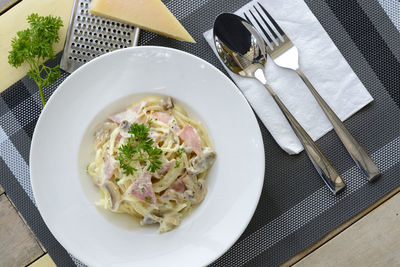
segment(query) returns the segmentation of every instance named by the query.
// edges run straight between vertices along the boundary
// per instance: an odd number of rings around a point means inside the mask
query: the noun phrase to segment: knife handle
[[[346,149],[356,164],[367,178],[369,182],[376,180],[381,174],[378,168],[366,151],[362,145],[355,139],[343,123],[329,106],[319,94],[305,75],[300,69],[296,70],[296,71],[301,78],[308,87],[311,92],[322,109],[332,124],[335,131],[344,145]]]

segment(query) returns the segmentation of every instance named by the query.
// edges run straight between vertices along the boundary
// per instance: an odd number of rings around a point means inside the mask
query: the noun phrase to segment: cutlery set
[[[295,71],[305,83],[331,123],[335,131],[353,160],[370,182],[374,181],[380,176],[380,172],[376,165],[366,151],[352,135],[343,123],[320,95],[306,76],[300,69],[298,51],[289,38],[273,18],[259,2],[257,6],[253,6],[259,18],[250,10],[244,13],[245,18],[229,13],[223,13],[216,18],[214,25],[214,40],[217,52],[223,63],[233,72],[244,77],[254,78],[262,84],[272,96],[289,122],[292,128],[301,142],[306,152],[317,171],[330,190],[336,195],[347,186],[333,165],[287,108],[267,82],[264,72],[267,60],[266,52],[277,66]],[[257,25],[266,38],[263,38],[254,25]]]

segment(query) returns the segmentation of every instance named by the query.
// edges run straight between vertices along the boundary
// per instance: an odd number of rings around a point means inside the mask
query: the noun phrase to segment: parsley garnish
[[[184,148],[182,147],[178,149],[177,152],[177,156],[180,157],[181,157],[184,150]]]
[[[181,162],[180,161],[176,161],[175,166],[175,168],[178,168],[180,166]]]
[[[119,180],[121,179],[117,177],[116,179],[115,177],[115,182],[121,181]]]
[[[59,41],[58,31],[63,25],[61,18],[49,16],[44,17],[37,14],[32,14],[28,16],[27,20],[30,25],[30,28],[17,32],[17,36],[12,39],[11,45],[12,49],[9,53],[8,60],[9,64],[16,68],[20,66],[24,63],[28,63],[30,69],[27,74],[31,78],[34,80],[38,87],[43,107],[46,102],[44,98],[43,87],[54,83],[60,75],[60,70],[59,65],[52,67],[54,68],[43,65],[42,61],[48,58],[54,58],[53,44]]]
[[[147,197],[145,197],[145,202],[147,203],[151,203],[151,200]]]
[[[181,149],[180,147],[177,151],[177,156],[180,158],[181,157],[184,150],[185,149],[181,147]],[[175,166],[175,168],[178,168],[179,167],[181,163],[180,161],[176,161]]]
[[[144,164],[149,163],[147,170],[151,172],[154,172],[161,167],[162,162],[158,159],[162,153],[162,150],[153,146],[154,142],[149,136],[149,128],[142,124],[133,123],[128,131],[131,135],[128,139],[127,143],[123,145],[119,148],[119,153],[117,158],[120,162],[120,166],[124,174],[128,175],[132,175],[137,169],[131,166],[133,162],[138,162]]]

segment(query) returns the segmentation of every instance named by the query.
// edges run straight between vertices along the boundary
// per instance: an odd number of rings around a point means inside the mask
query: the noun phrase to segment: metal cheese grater
[[[111,51],[132,46],[136,46],[139,38],[139,33],[140,29],[131,25],[126,24],[90,14],[89,11],[90,0],[75,0],[72,10],[63,53],[60,65],[60,68],[71,73],[87,62],[94,58]]]

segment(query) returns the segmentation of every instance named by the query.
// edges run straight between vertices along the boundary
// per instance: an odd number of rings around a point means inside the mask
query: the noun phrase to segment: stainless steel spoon
[[[217,51],[221,59],[224,63],[231,71],[244,77],[254,78],[264,85],[264,86],[272,96],[290,123],[294,131],[303,145],[305,150],[320,176],[330,189],[335,195],[342,191],[346,186],[339,174],[324,154],[290,112],[273,90],[267,83],[264,73],[266,62],[264,42],[254,27],[245,20],[236,15],[228,13],[223,13],[216,18],[214,25],[214,40]]]

